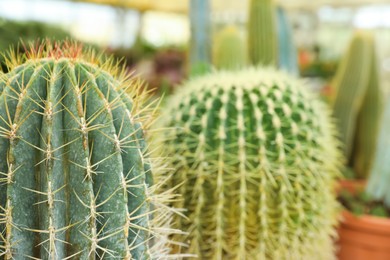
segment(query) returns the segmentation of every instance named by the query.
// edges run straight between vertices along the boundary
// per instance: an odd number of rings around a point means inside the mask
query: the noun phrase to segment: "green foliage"
[[[363,178],[369,174],[374,156],[380,120],[382,115],[383,97],[378,73],[375,49],[375,43],[372,35],[367,32],[357,32],[354,36],[347,51],[340,64],[335,77],[333,84],[336,94],[336,99],[333,107],[334,113],[340,133],[345,155],[350,161],[358,177]]]
[[[127,80],[116,72],[121,70],[112,66],[110,60],[103,64],[96,60],[96,55],[84,55],[76,44],[44,45],[27,52],[27,61],[17,57],[8,62],[13,63],[11,71],[0,76],[0,170],[1,174],[0,199],[1,218],[0,227],[3,232],[0,241],[1,255],[6,259],[74,259],[146,259],[160,257],[169,252],[165,246],[167,239],[164,234],[169,230],[169,214],[162,200],[164,195],[156,196],[151,174],[151,162],[147,155],[142,125],[150,114],[143,106],[143,97],[136,81]],[[159,217],[153,218],[152,211]]]
[[[231,25],[222,29],[217,35],[215,39],[214,49],[213,54],[213,65],[218,69],[223,69],[232,70],[241,68],[245,66],[246,62],[246,47],[243,40],[237,27]]]
[[[333,259],[333,237],[337,220],[337,204],[333,190],[335,177],[340,175],[341,157],[334,134],[334,128],[329,119],[330,114],[325,105],[312,96],[302,82],[275,70],[251,68],[242,71],[216,72],[190,80],[173,96],[167,101],[160,122],[165,131],[165,136],[155,142],[171,157],[167,167],[175,168],[171,183],[167,188],[177,187],[182,199],[174,203],[175,207],[187,209],[184,213],[188,219],[175,219],[176,227],[190,233],[182,240],[189,243],[189,247],[176,248],[179,252],[195,254],[201,259]]]

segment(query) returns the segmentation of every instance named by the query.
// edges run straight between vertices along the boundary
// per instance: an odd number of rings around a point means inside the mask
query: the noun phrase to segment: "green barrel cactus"
[[[243,39],[241,36],[238,28],[232,25],[224,27],[216,36],[214,48],[213,53],[213,65],[218,69],[222,69],[233,70],[243,68],[246,64],[246,47]]]
[[[138,94],[140,87],[136,81],[121,77],[110,61],[100,65],[96,56],[83,54],[77,44],[71,43],[55,44],[47,43],[29,51],[26,56],[12,59],[8,64],[14,64],[8,73],[0,76],[0,162],[1,182],[0,189],[1,231],[0,244],[2,259],[143,259],[158,258],[169,253],[165,244],[169,239],[163,234],[168,232],[169,213],[162,203],[167,194],[159,196],[155,194],[156,187],[153,183],[151,173],[151,161],[147,156],[142,124],[150,115],[142,106],[142,94]]]
[[[363,178],[367,176],[371,168],[377,142],[378,131],[383,108],[383,97],[379,79],[375,49],[375,42],[373,36],[368,32],[360,31],[355,33],[352,39],[345,55],[340,64],[333,83],[336,95],[333,107],[334,115],[337,121],[337,125],[340,132],[340,139],[343,144],[345,157],[349,159],[351,165],[355,170],[357,176]]]
[[[332,259],[334,254],[332,237],[335,233],[338,206],[333,189],[336,176],[340,175],[341,153],[337,147],[338,143],[327,107],[311,95],[301,81],[271,69],[250,68],[241,71],[215,72],[189,81],[168,101],[161,116],[160,126],[166,128],[165,135],[156,141],[171,158],[167,166],[175,169],[169,188],[177,187],[183,199],[176,202],[175,207],[188,209],[184,213],[187,218],[175,219],[176,227],[189,232],[183,241],[188,242],[189,246],[174,249],[183,253],[197,254],[200,259]]]
[[[249,19],[247,24],[248,40],[248,56],[249,62],[253,65],[271,65],[276,66],[278,63],[278,39],[277,30],[276,11],[276,7],[273,0],[250,0],[249,7]]]

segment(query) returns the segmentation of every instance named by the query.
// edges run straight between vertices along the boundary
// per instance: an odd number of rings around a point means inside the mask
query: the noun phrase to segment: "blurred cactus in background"
[[[278,64],[278,39],[276,15],[276,5],[274,4],[274,0],[250,0],[249,5],[249,19],[247,24],[248,42],[248,57],[250,64],[254,65],[277,66]]]
[[[368,32],[359,31],[354,34],[346,53],[341,62],[332,85],[336,94],[336,98],[333,105],[334,115],[337,121],[337,125],[340,132],[340,138],[343,144],[344,153],[350,164],[354,169],[358,178],[364,178],[369,174],[374,156],[378,132],[383,106],[383,94],[380,86],[379,73],[377,66],[376,52],[374,37]]]
[[[213,50],[213,65],[218,69],[223,69],[232,70],[242,68],[246,65],[246,48],[244,40],[240,33],[239,29],[232,25],[224,27],[215,37],[215,42]]]
[[[277,26],[278,36],[279,56],[278,54],[279,62],[279,68],[288,72],[294,75],[299,75],[298,58],[297,50],[294,43],[293,38],[293,34],[291,25],[290,25],[287,17],[286,12],[282,7],[278,6],[277,8]]]

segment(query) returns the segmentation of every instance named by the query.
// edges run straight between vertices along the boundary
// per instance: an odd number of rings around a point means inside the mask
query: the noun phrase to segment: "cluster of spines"
[[[178,191],[184,198],[176,206],[188,209],[187,219],[178,220],[178,227],[189,231],[189,248],[182,251],[196,254],[203,259],[246,259],[259,258],[282,259],[300,259],[313,257],[327,259],[333,257],[332,242],[332,228],[336,220],[335,211],[336,203],[332,191],[333,179],[337,173],[339,155],[332,142],[336,142],[332,136],[333,130],[324,115],[316,114],[324,108],[314,101],[310,101],[305,92],[296,89],[293,81],[284,81],[284,75],[269,71],[253,70],[240,74],[221,73],[192,81],[174,98],[163,119],[165,125],[173,128],[167,132],[165,149],[173,155],[172,164],[177,169],[173,177],[172,187],[179,185]],[[315,235],[317,243],[310,241]]]
[[[382,92],[378,73],[375,49],[375,42],[372,35],[367,32],[356,32],[352,40],[346,54],[340,64],[334,80],[333,85],[336,94],[336,98],[333,107],[334,113],[340,133],[340,138],[343,144],[345,157],[350,160],[358,177],[364,177],[369,174],[374,156],[383,104]]]
[[[0,188],[2,253],[5,259],[22,259],[30,257],[49,259],[92,258],[96,257],[134,259],[160,258],[169,253],[164,246],[168,239],[163,237],[169,232],[169,214],[168,209],[149,205],[164,203],[161,199],[168,199],[170,195],[166,194],[161,197],[148,193],[157,188],[151,182],[149,158],[145,158],[147,149],[143,136],[141,125],[145,112],[141,107],[143,93],[131,79],[117,80],[97,66],[84,62],[77,56],[57,54],[58,46],[45,45],[41,52],[33,51],[35,57],[19,66],[14,65],[10,73],[2,76],[0,84],[0,150],[1,154],[0,169],[3,184]],[[152,217],[151,206],[160,215],[157,222]],[[138,97],[132,100],[126,95],[126,91]],[[154,247],[150,240],[160,240]]]

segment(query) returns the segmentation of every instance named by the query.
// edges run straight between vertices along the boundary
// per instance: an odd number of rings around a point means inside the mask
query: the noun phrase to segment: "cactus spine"
[[[28,53],[28,59],[13,65],[10,72],[1,76],[0,81],[0,171],[2,176],[0,189],[1,221],[1,255],[6,259],[115,259],[149,259],[167,253],[163,236],[158,236],[158,227],[163,229],[165,224],[161,220],[170,216],[161,212],[160,221],[151,218],[151,204],[158,200],[151,192],[154,186],[150,178],[150,160],[146,157],[141,115],[142,103],[140,97],[131,98],[125,93],[125,89],[135,94],[139,89],[133,81],[119,77],[110,63],[98,65],[93,55],[83,55],[76,44],[65,43],[61,45],[48,43]],[[155,246],[151,240],[158,240]]]
[[[278,42],[276,30],[276,13],[274,0],[250,0],[248,28],[248,59],[252,65],[271,65],[276,66],[278,63]]]
[[[181,248],[182,252],[197,254],[200,259],[330,259],[334,258],[332,238],[336,216],[337,203],[333,193],[334,177],[339,174],[340,154],[336,148],[337,141],[333,134],[334,130],[328,118],[329,114],[325,106],[307,93],[301,82],[275,70],[251,68],[243,71],[217,72],[191,80],[171,98],[161,118],[161,126],[168,128],[164,140],[157,141],[172,158],[168,165],[175,168],[172,184],[168,188],[179,186],[178,190],[183,198],[175,206],[188,209],[185,213],[188,219],[176,219],[176,227],[190,232],[186,240],[190,246]]]
[[[354,167],[358,177],[365,177],[369,172],[371,167],[376,145],[380,118],[383,104],[379,78],[377,67],[377,63],[373,36],[367,32],[357,32],[354,36],[336,74],[333,85],[337,94],[334,104],[334,115],[337,120],[341,140],[344,145],[344,154],[350,160]]]
[[[237,27],[231,25],[224,28],[217,34],[215,41],[214,56],[213,62],[214,66],[218,69],[223,69],[232,70],[241,68],[245,66],[246,62],[246,50],[244,42]]]

